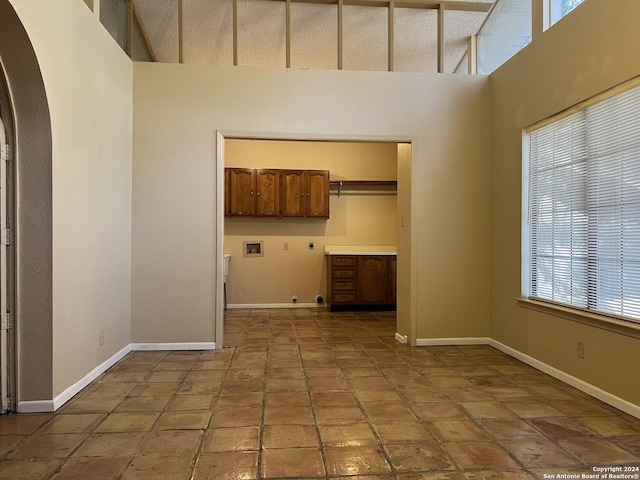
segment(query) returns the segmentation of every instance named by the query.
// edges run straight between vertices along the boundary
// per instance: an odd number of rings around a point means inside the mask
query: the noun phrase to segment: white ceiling
[[[183,61],[187,63],[233,65],[233,0],[183,0]],[[286,5],[284,1],[260,0],[238,0],[238,65],[286,67]],[[338,64],[337,4],[300,3],[293,1],[291,5],[291,68],[336,69]],[[388,9],[374,6],[345,5],[343,12],[343,68],[351,70],[388,70]],[[394,70],[409,72],[437,72],[437,9],[394,8]],[[144,30],[158,61],[165,62],[178,62],[178,0],[133,0]],[[454,71],[466,51],[468,37],[477,33],[488,13],[445,9],[444,24],[444,72],[449,73]],[[493,0],[440,0],[444,3],[491,3]]]

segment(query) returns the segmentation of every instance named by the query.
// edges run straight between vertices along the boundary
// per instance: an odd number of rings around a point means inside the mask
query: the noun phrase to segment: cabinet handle
[[[260,192],[257,192],[257,196],[259,197],[260,196]]]
[[[252,197],[254,195],[254,191],[252,191],[250,193]]]

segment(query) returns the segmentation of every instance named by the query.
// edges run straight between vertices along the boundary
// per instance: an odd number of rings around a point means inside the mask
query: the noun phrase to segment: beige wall
[[[134,342],[179,342],[210,341],[214,338],[217,280],[216,214],[222,207],[217,198],[216,131],[230,138],[241,136],[284,139],[412,141],[411,191],[413,208],[408,224],[415,245],[408,263],[415,265],[415,295],[411,296],[419,311],[417,337],[487,336],[488,272],[489,87],[486,77],[374,72],[314,71],[259,68],[136,63],[134,69],[133,267],[132,272],[132,337]]]
[[[224,224],[225,231],[224,252],[232,254],[232,266],[227,285],[228,303],[234,305],[292,304],[292,295],[298,296],[298,304],[314,304],[316,295],[326,296],[326,265],[324,251],[325,245],[396,245],[396,194],[394,190],[379,189],[373,190],[343,191],[338,199],[335,189],[330,197],[330,219],[226,218]],[[226,139],[225,144],[225,165],[230,167],[308,169],[330,170],[330,180],[395,180],[397,175],[397,147],[395,143],[363,143]],[[245,258],[243,254],[243,241],[263,240],[264,256]],[[313,250],[308,249],[310,241],[315,245]],[[283,249],[286,242],[288,250]]]
[[[640,57],[637,49],[640,39],[637,21],[640,16],[640,3],[635,0],[619,0],[612,9],[611,3],[603,0],[589,0],[542,35],[533,43],[492,75],[491,250],[491,337],[538,360],[635,404],[640,406],[640,383],[636,380],[640,365],[640,340],[560,318],[523,309],[514,300],[520,296],[521,195],[521,137],[523,128],[635,76],[640,75]],[[583,361],[576,356],[577,340],[585,341],[586,357]]]
[[[40,65],[49,104],[53,142],[52,174],[53,278],[53,398],[81,379],[94,368],[130,343],[131,201],[132,103],[132,63],[98,22],[97,18],[82,2],[23,0],[11,0],[28,33]],[[99,331],[104,329],[104,345],[99,345]],[[22,398],[21,400],[48,400],[44,398]],[[25,168],[21,175],[30,175]],[[18,162],[29,161],[19,157]]]

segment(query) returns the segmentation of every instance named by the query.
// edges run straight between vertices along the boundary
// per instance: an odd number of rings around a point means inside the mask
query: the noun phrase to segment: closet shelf
[[[360,190],[365,188],[376,187],[393,187],[395,190],[397,187],[397,180],[334,180],[329,182],[332,188],[337,188],[337,194],[339,198],[342,190],[351,189],[356,189]]]

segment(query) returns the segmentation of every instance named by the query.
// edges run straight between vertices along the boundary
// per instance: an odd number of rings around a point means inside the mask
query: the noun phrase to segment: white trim
[[[40,401],[24,401],[18,403],[17,411],[20,413],[49,413],[55,411],[54,405],[56,400],[42,400]]]
[[[191,350],[215,350],[216,342],[186,342],[184,343],[132,343],[130,346],[132,351],[168,351]]]
[[[521,361],[590,395],[635,417],[640,418],[640,406],[634,404],[601,389],[569,374],[499,342],[493,339],[489,339],[489,345]]]
[[[402,344],[406,344],[408,343],[408,339],[407,335],[403,335],[397,332],[395,334],[395,340]]]
[[[67,402],[127,354],[132,350],[132,343],[123,348],[111,357],[103,362],[92,370],[80,380],[66,389],[52,400],[26,401],[18,403],[18,412],[23,413],[31,413],[54,412]]]
[[[326,304],[308,303],[274,303],[272,304],[230,304],[226,307],[229,309],[277,309],[300,308],[326,308]]]
[[[437,346],[460,345],[477,345],[490,344],[490,338],[486,337],[465,337],[461,338],[436,338],[416,339],[416,346]]]

